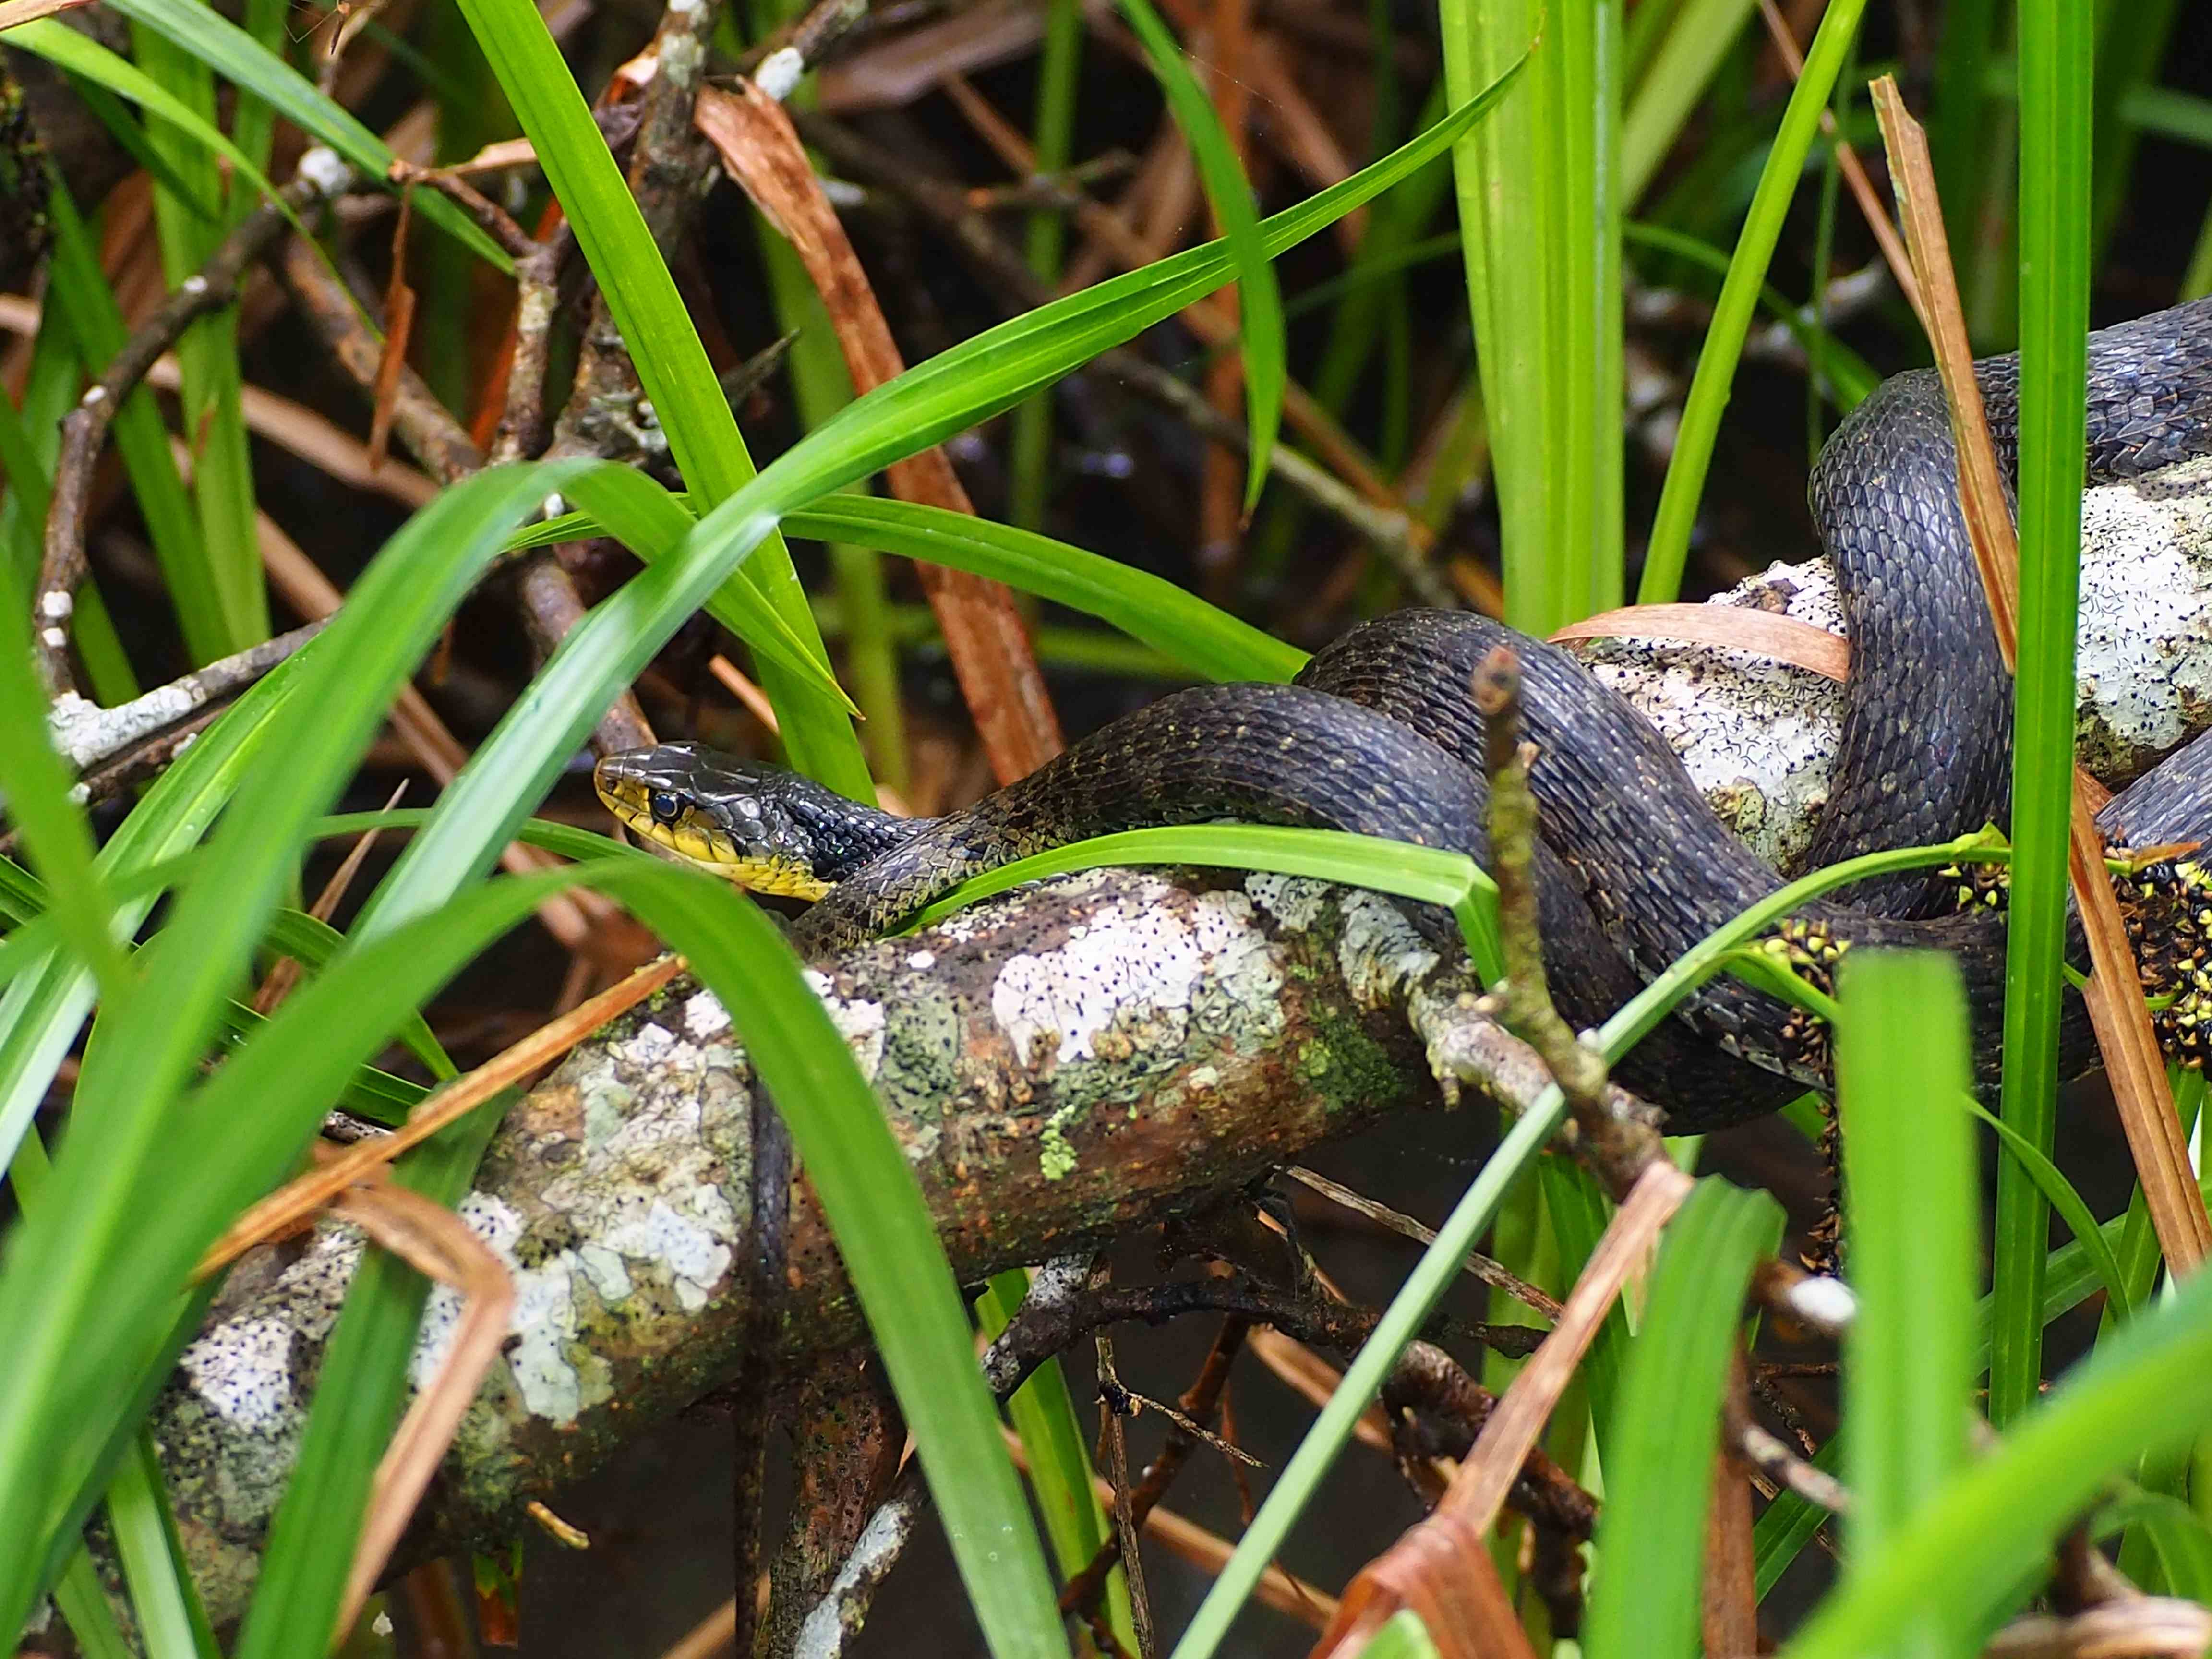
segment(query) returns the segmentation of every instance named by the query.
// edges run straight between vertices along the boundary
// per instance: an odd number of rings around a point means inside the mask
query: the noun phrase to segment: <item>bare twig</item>
[[[1371,1219],[1389,1231],[1426,1246],[1435,1243],[1437,1233],[1413,1218],[1380,1204],[1313,1170],[1294,1165],[1283,1173],[1334,1202]],[[1480,1282],[1501,1290],[1555,1324],[1562,1311],[1560,1304],[1543,1290],[1519,1277],[1494,1260],[1474,1251],[1468,1253],[1462,1269]]]
[[[264,202],[239,222],[197,273],[186,278],[135,332],[64,420],[46,526],[35,605],[38,659],[52,693],[58,696],[75,689],[69,661],[69,623],[85,568],[87,518],[94,465],[116,413],[157,362],[196,320],[230,306],[237,297],[244,274],[284,231],[291,218],[317,203],[346,176],[335,160],[307,165],[328,152],[314,151],[281,193],[282,203]]]

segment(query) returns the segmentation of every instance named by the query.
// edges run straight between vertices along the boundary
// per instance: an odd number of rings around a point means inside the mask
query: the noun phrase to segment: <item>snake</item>
[[[1548,980],[1559,1010],[1577,1029],[1594,1029],[1688,949],[1785,882],[1716,815],[1662,735],[1567,651],[1471,611],[1404,609],[1360,624],[1316,653],[1290,684],[1201,684],[1162,696],[968,808],[936,817],[901,818],[779,769],[681,742],[606,756],[594,768],[597,793],[618,821],[642,838],[750,889],[813,901],[792,929],[800,955],[818,963],[880,933],[972,876],[1073,841],[1133,828],[1226,820],[1315,826],[1489,857],[1482,722],[1469,690],[1474,669],[1501,645],[1516,654],[1540,838],[1531,864]],[[1802,862],[1808,869],[1879,849],[1943,843],[2008,817],[2012,700],[1960,506],[1948,407],[1935,370],[1893,375],[1844,419],[1819,456],[1808,490],[1815,526],[1834,570],[1851,650],[1841,733],[1826,803]],[[2212,834],[2212,732],[2190,741],[2108,800],[2096,819],[2167,1054],[2201,1066],[2212,1028],[2212,861],[2191,855]],[[1674,1133],[1703,1133],[1759,1116],[1833,1079],[1826,1030],[1792,1003],[1725,974],[1706,981],[1614,1066],[1621,1085],[1663,1109]],[[1978,1088],[1992,1090],[2001,1067],[2006,919],[2000,889],[1961,882],[1957,872],[1883,877],[1796,909],[1771,936],[1785,960],[1820,986],[1850,949],[1942,949],[1957,960],[1973,1029]],[[2090,335],[2084,480],[2114,483],[2212,452],[2212,298]],[[2018,359],[2006,356],[1973,366],[2008,492],[2018,462]],[[2069,994],[2059,1030],[2061,1073],[2075,1078],[2098,1063],[2082,1000]],[[1407,905],[1409,919],[1441,949],[1457,949],[1450,920],[1431,906]],[[2069,958],[2087,956],[2069,898]]]

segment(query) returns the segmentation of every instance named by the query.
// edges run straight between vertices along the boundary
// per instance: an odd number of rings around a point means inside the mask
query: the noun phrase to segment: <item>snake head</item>
[[[750,890],[812,900],[820,897],[848,871],[911,834],[915,823],[860,805],[794,773],[710,750],[693,744],[678,742],[602,757],[594,769],[594,788],[609,810],[633,833]]]

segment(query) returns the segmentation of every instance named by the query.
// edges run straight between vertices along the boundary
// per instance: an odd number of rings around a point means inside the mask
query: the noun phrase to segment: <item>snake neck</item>
[[[853,800],[795,775],[779,795],[778,805],[791,823],[804,835],[811,849],[814,875],[833,886],[878,857],[929,830],[938,820],[924,817],[904,817]]]

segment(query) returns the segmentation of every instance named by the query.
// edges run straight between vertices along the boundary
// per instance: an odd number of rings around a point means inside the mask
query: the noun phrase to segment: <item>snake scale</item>
[[[1564,1014],[1578,1027],[1595,1027],[1679,954],[1783,882],[1717,819],[1663,738],[1564,650],[1471,613],[1409,609],[1359,626],[1316,655],[1291,685],[1204,685],[1165,696],[967,810],[934,819],[901,819],[853,803],[791,774],[679,744],[607,757],[596,775],[602,799],[632,829],[747,885],[815,899],[793,939],[815,960],[875,934],[973,874],[1066,842],[1144,825],[1238,819],[1337,829],[1487,855],[1480,721],[1468,690],[1475,665],[1501,643],[1519,654],[1541,836],[1535,871],[1550,982]],[[1995,642],[1957,495],[1955,456],[1942,389],[1932,370],[1893,376],[1846,418],[1820,454],[1810,489],[1815,524],[1835,568],[1852,647],[1840,746],[1808,867],[1879,849],[1941,842],[2007,817],[2012,690]],[[1778,999],[1724,975],[1702,988],[1617,1068],[1623,1085],[1663,1106],[1678,1132],[1717,1128],[1768,1112],[1826,1077],[1826,1044],[1817,1027]],[[2087,479],[2114,482],[2212,452],[2212,300],[2140,319],[2090,336]],[[1907,875],[1863,883],[1797,913],[1784,933],[1810,968],[1860,945],[1934,946],[1954,953],[1966,985],[1985,1082],[1998,1068],[2005,921],[1998,907],[1958,908],[1956,879]],[[2212,865],[2176,857],[2117,880],[2151,989],[2168,997],[2157,1019],[2168,1052],[2195,1062],[2212,1018]],[[2212,733],[2177,751],[2108,803],[2098,819],[2109,847],[2154,848],[2212,839]],[[2015,459],[2017,363],[2008,356],[1975,365],[2007,480]],[[2066,1076],[2096,1063],[2085,1011],[2069,996],[2060,1038]]]

